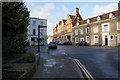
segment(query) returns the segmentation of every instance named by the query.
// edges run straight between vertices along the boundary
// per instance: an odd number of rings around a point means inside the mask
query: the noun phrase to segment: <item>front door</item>
[[[70,41],[70,36],[67,36],[68,41]]]
[[[109,37],[105,36],[105,45],[108,45],[108,38]]]

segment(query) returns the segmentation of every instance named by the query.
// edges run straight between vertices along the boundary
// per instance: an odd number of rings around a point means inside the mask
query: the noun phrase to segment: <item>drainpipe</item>
[[[117,35],[115,35],[116,39],[116,48],[117,46]]]

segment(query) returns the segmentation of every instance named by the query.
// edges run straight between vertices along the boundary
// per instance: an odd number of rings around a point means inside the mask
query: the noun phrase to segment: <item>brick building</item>
[[[68,15],[67,18],[65,25],[65,30],[66,28],[64,35],[61,36],[65,36],[65,41],[73,41],[71,42],[75,45],[80,41],[86,41],[89,45],[93,45],[108,46],[116,46],[120,44],[120,1],[118,4],[118,10],[107,13],[106,13],[93,17],[83,20],[79,13],[79,9],[77,7],[76,9],[76,14],[75,16],[71,15]],[[59,29],[58,30],[59,32]]]

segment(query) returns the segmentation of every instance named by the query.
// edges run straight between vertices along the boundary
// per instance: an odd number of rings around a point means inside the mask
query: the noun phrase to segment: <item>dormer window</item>
[[[101,17],[99,15],[97,18],[97,21],[100,21],[101,19]]]
[[[109,16],[109,18],[113,18],[114,17],[114,13],[110,13]]]
[[[87,23],[90,23],[90,19],[89,20],[88,18]]]
[[[81,24],[81,22],[77,22],[77,26]]]

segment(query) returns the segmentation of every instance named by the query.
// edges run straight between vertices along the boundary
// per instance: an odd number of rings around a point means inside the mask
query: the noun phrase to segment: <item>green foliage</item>
[[[23,2],[5,2],[3,3],[2,4],[2,47],[3,55],[10,54],[20,53],[24,53],[26,52],[25,45],[25,41],[27,37],[27,27],[29,24],[29,11],[27,11],[27,9]]]

